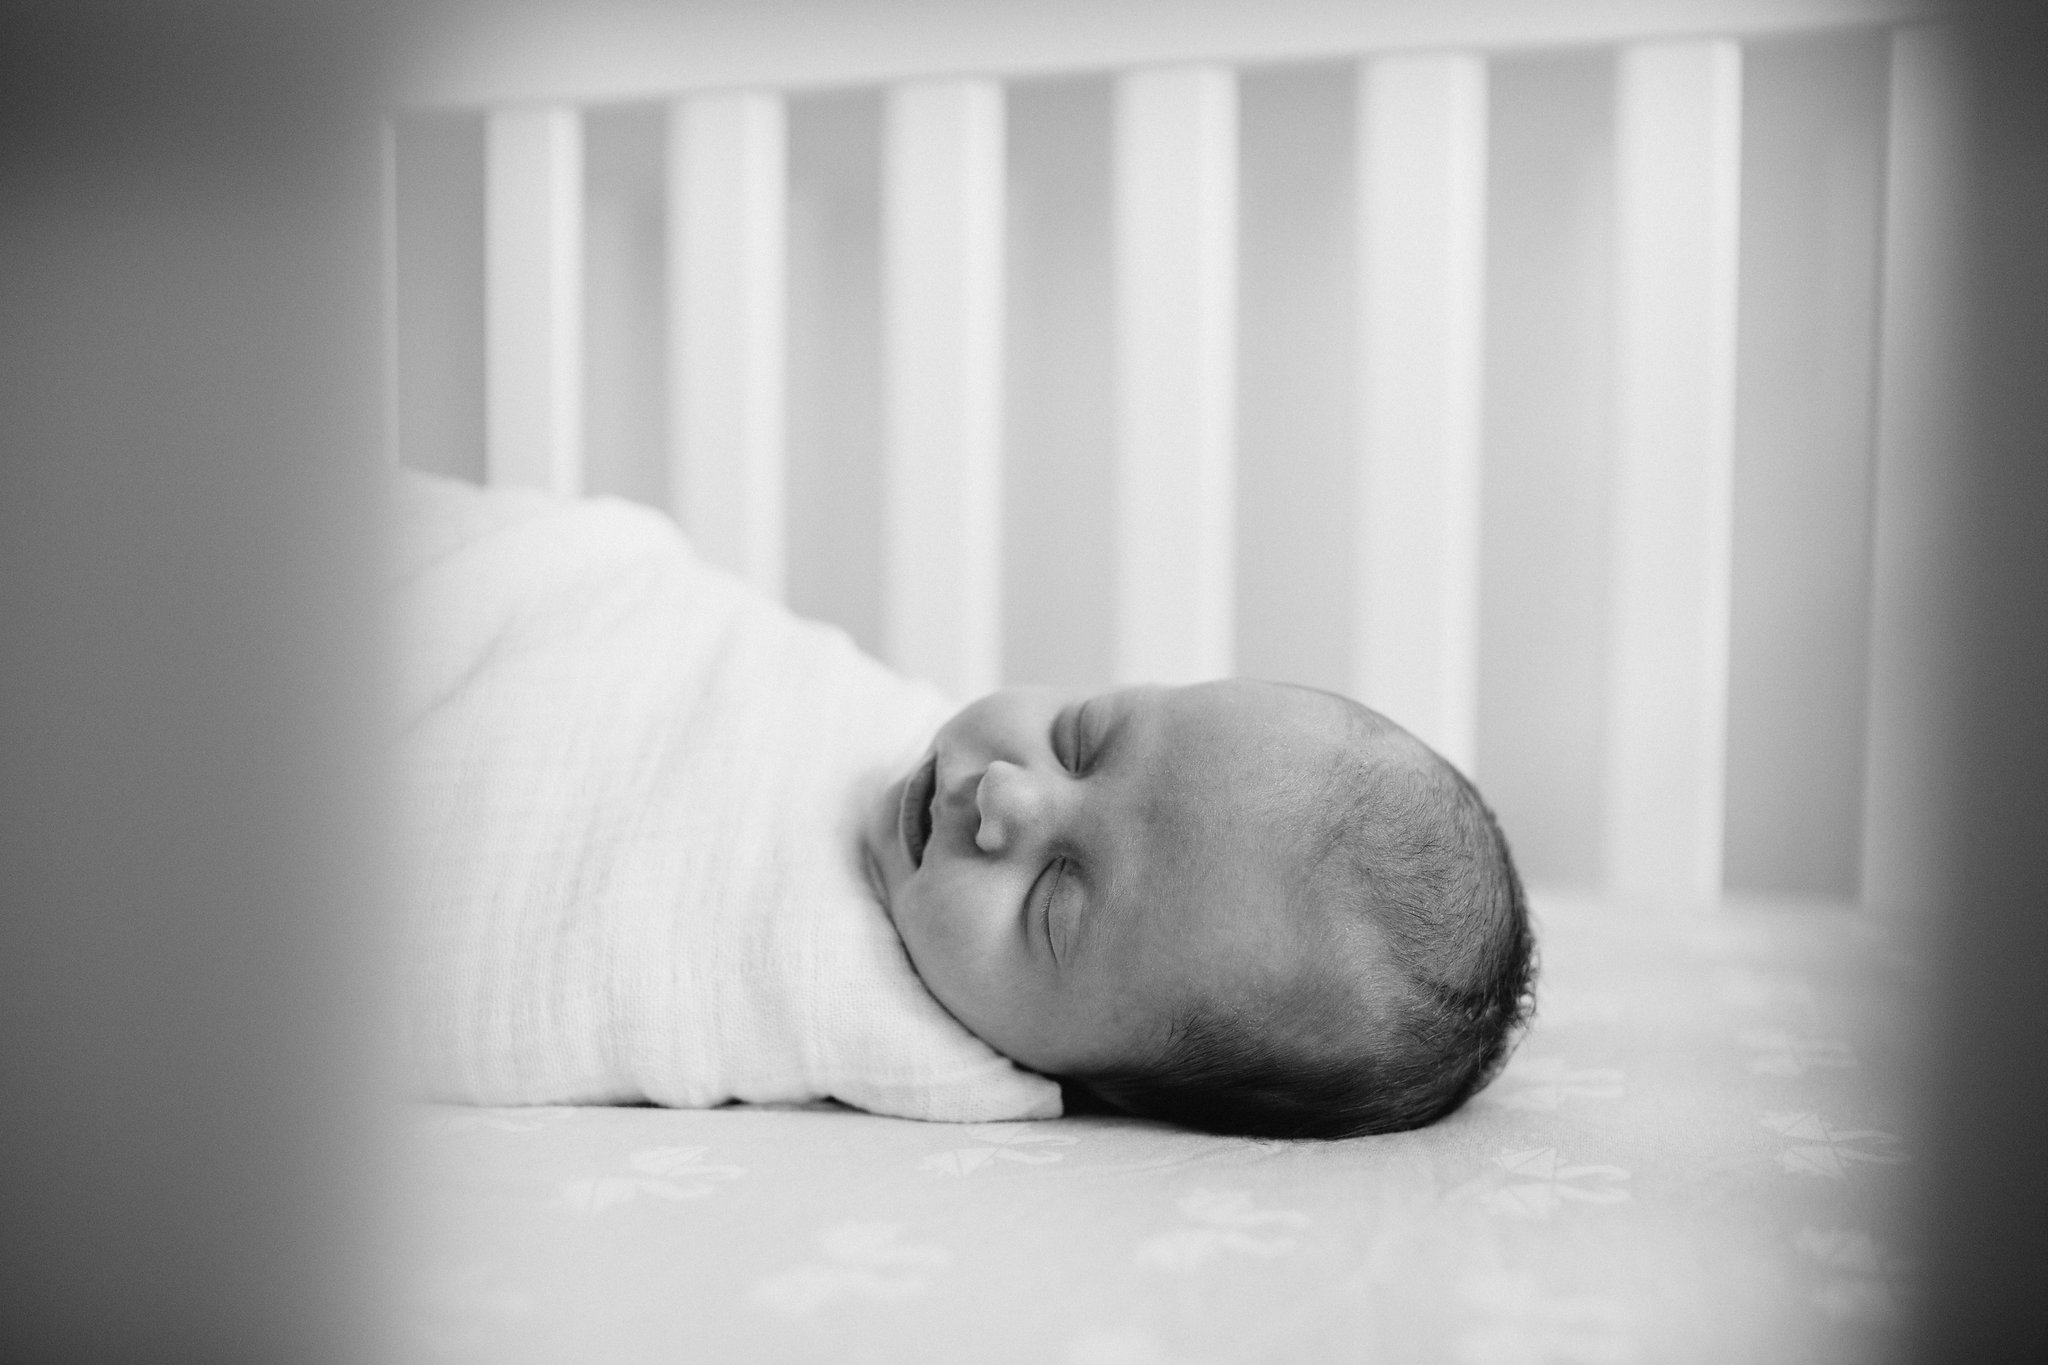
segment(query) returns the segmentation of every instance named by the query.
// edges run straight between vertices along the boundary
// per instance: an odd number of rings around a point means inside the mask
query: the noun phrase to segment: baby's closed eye
[[[1043,935],[1049,950],[1057,961],[1063,958],[1063,935],[1059,930],[1055,920],[1054,907],[1069,868],[1069,860],[1062,858],[1049,863],[1034,884],[1031,895],[1034,923],[1038,932]]]

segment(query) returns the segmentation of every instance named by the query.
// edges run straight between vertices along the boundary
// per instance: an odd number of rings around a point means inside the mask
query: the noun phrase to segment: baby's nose
[[[991,761],[977,787],[976,802],[980,818],[975,840],[977,847],[987,854],[1002,853],[1028,835],[1042,817],[1048,796],[1043,784],[1018,765],[1002,760]]]

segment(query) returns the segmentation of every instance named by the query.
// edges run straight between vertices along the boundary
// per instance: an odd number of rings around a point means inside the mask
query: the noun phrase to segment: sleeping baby
[[[1233,679],[1180,688],[1136,687],[1085,697],[1013,688],[974,702],[941,727],[928,755],[877,804],[864,837],[869,874],[926,986],[975,1034],[1029,1069],[1068,1080],[1116,1108],[1231,1133],[1338,1136],[1421,1126],[1452,1110],[1500,1065],[1527,994],[1532,948],[1525,907],[1502,835],[1470,784],[1401,728],[1346,698],[1307,689]]]
[[[1397,725],[1348,699],[1304,688],[1236,680],[1078,695],[1008,688],[959,709],[863,655],[838,631],[796,618],[699,559],[665,518],[612,500],[560,500],[407,476],[400,490],[401,776],[409,938],[408,1034],[422,1093],[480,1103],[840,1101],[877,1112],[956,1121],[1051,1116],[1078,1102],[1230,1133],[1329,1137],[1407,1129],[1446,1115],[1498,1070],[1528,1007],[1533,946],[1525,903],[1502,834],[1470,783]]]

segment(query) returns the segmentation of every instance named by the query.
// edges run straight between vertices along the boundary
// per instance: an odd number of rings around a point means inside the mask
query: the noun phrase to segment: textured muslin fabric
[[[433,1098],[495,1104],[641,1102],[687,1107],[829,1098],[892,1116],[961,1121],[1057,1116],[1058,1086],[1011,1064],[966,1031],[924,989],[862,873],[855,830],[865,803],[911,762],[949,711],[947,699],[864,656],[841,631],[800,620],[696,556],[674,524],[651,510],[610,499],[561,499],[402,474],[396,487],[399,752],[408,1039],[417,1089]]]

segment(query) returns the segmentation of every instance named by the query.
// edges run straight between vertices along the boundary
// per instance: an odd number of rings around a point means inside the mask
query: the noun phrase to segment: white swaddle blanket
[[[1058,1114],[1058,1086],[1014,1066],[967,1032],[925,991],[861,872],[855,832],[864,800],[905,769],[949,711],[945,698],[862,655],[840,631],[798,619],[697,558],[673,524],[652,511],[613,500],[566,501],[405,474],[399,488],[400,750],[408,934],[408,1029],[417,1082],[429,1097],[485,1103],[650,1102],[676,1106],[831,1097],[884,1114],[967,1122]]]

